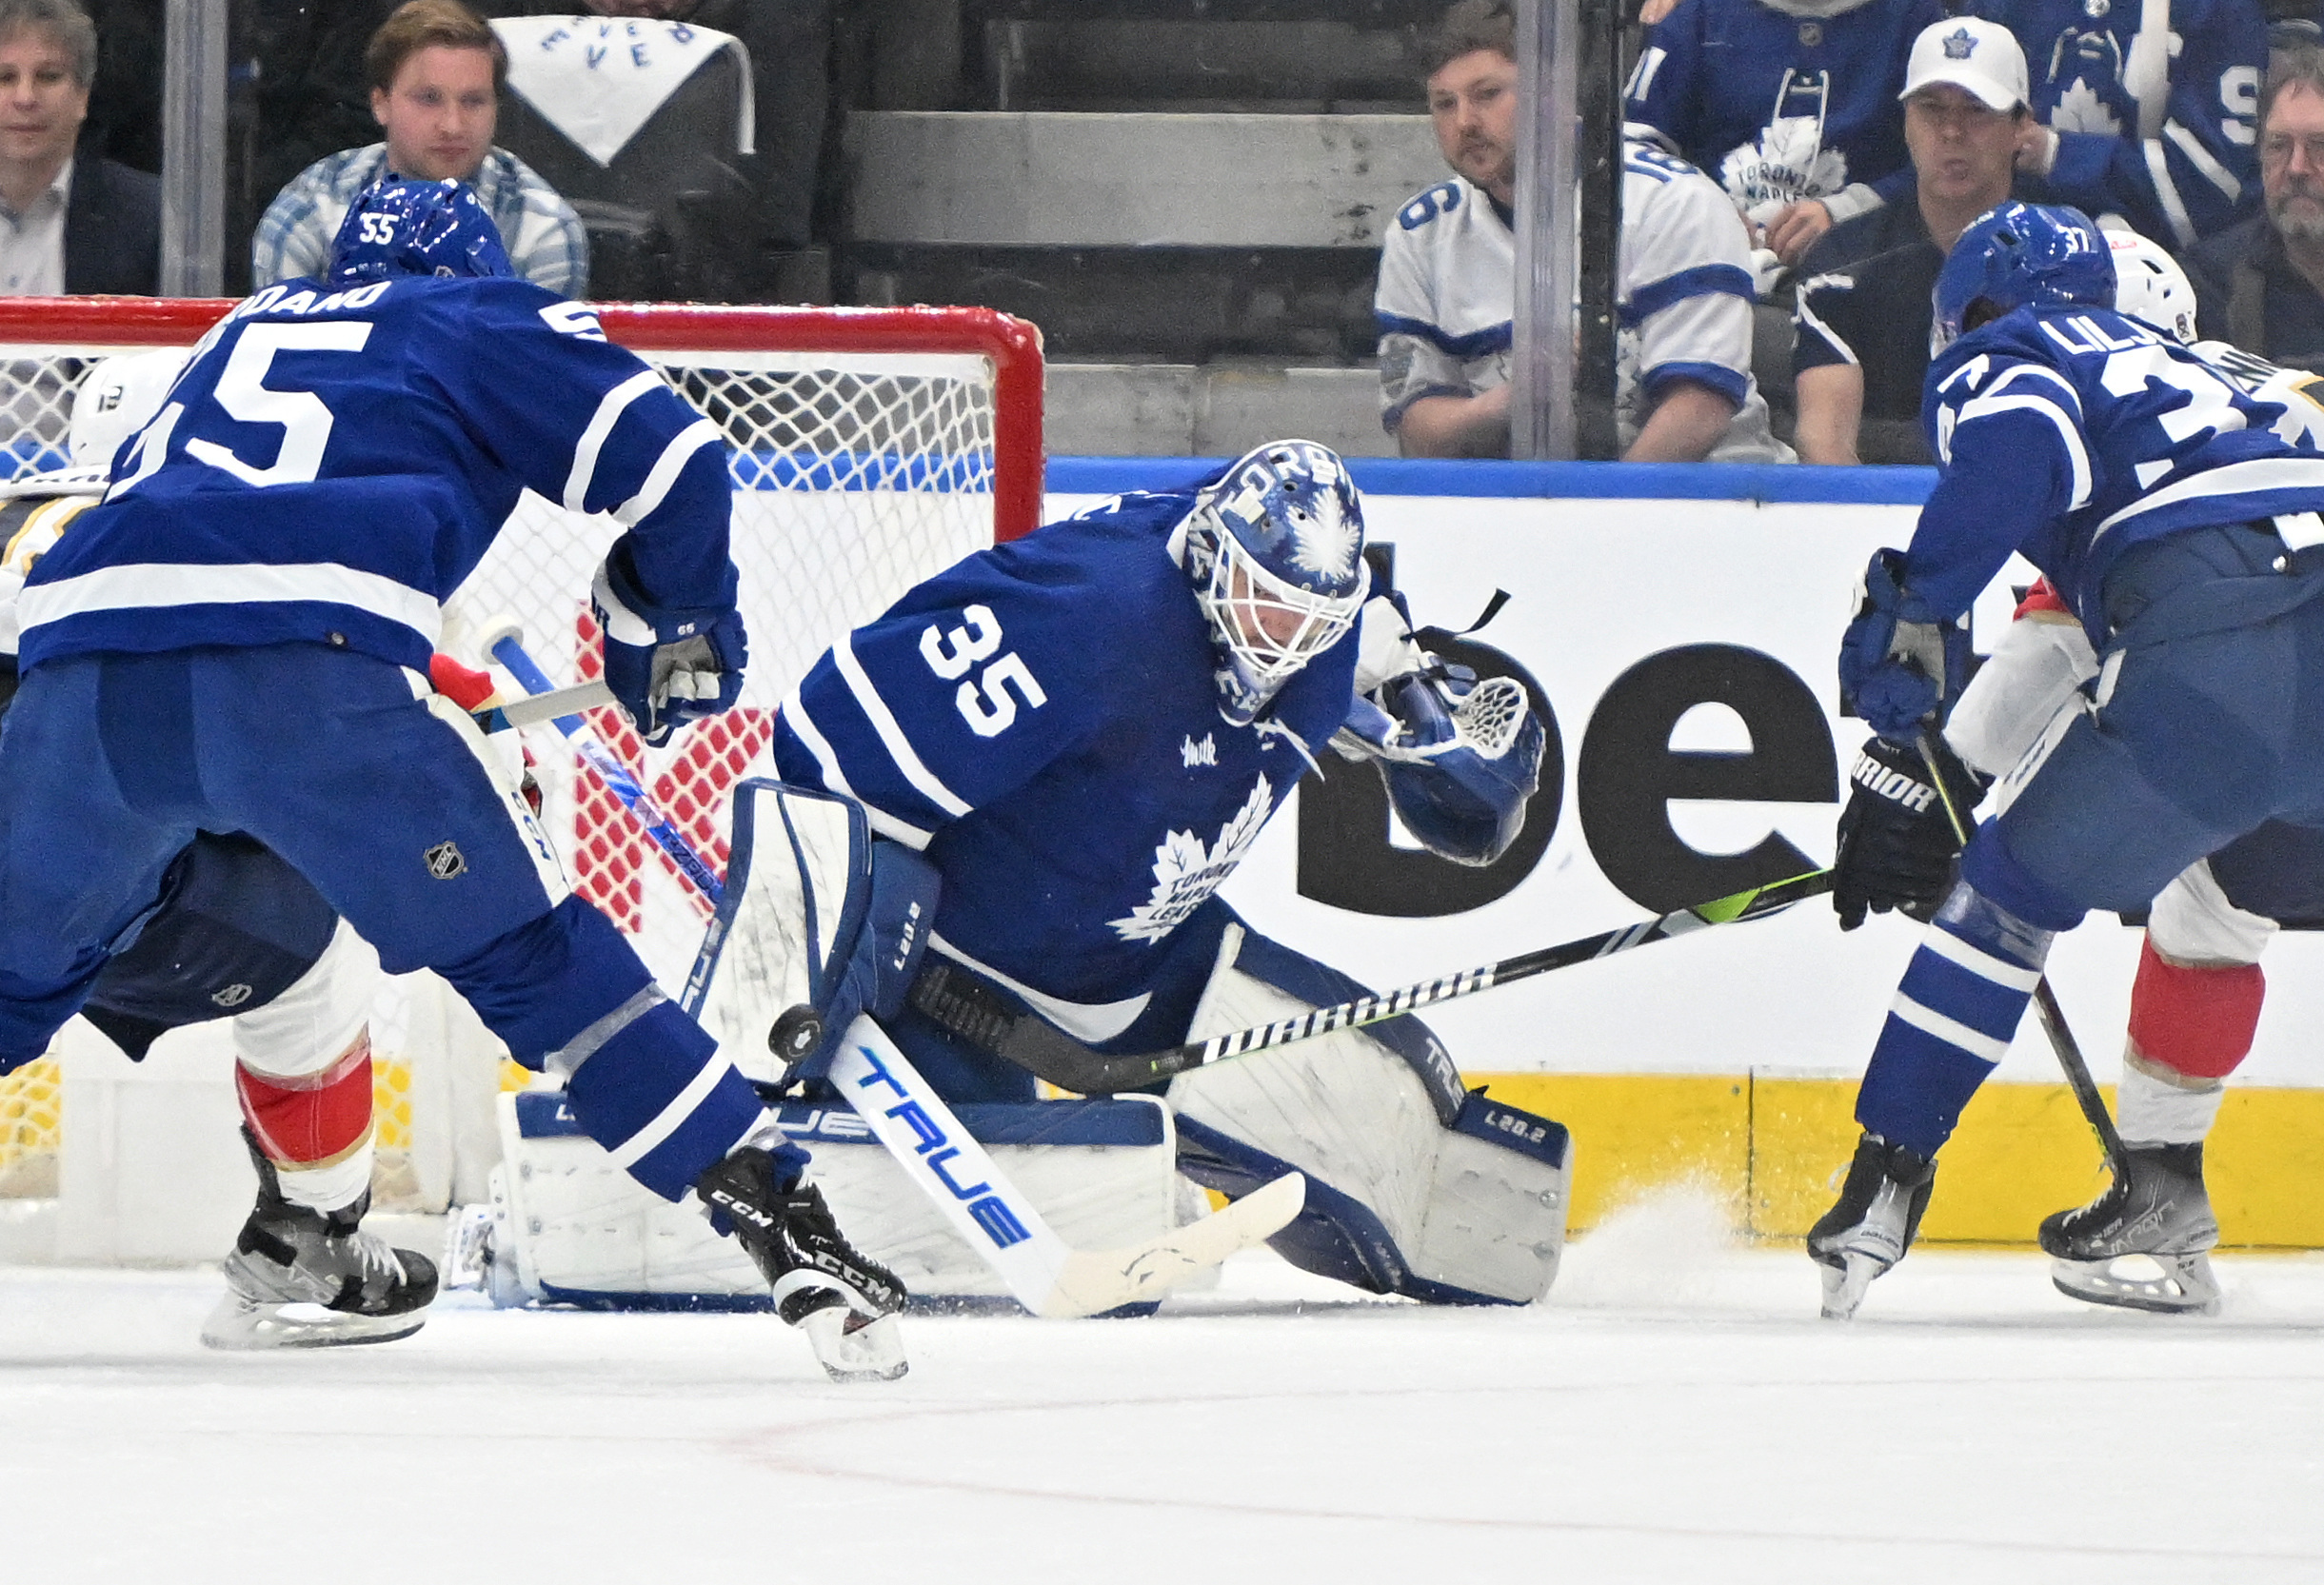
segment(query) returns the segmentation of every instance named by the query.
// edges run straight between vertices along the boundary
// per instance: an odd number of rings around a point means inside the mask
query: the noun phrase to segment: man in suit
[[[102,158],[75,160],[75,142],[86,116],[96,54],[94,27],[74,0],[0,0],[0,295],[156,294],[159,275],[159,185],[156,178]]]

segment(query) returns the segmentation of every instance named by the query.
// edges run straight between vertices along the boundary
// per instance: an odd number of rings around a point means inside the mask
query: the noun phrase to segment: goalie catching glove
[[[1396,814],[1420,842],[1437,856],[1475,867],[1489,864],[1506,851],[1522,827],[1527,802],[1537,787],[1545,737],[1519,681],[1505,676],[1480,680],[1472,669],[1446,662],[1413,644],[1398,596],[1369,601],[1363,612],[1356,700],[1331,744],[1344,759],[1377,763]]]
[[[1955,862],[1963,844],[1919,750],[1875,736],[1865,743],[1850,774],[1850,799],[1840,818],[1833,889],[1834,904],[1843,931],[1860,927],[1867,913],[1897,910],[1924,922],[1932,918],[1953,885]],[[1988,780],[1970,770],[1935,733],[1930,735],[1945,784],[1965,825]]]
[[[618,543],[599,568],[591,589],[592,611],[605,636],[605,682],[646,743],[658,746],[666,743],[677,725],[724,712],[738,703],[748,650],[743,622],[735,606],[737,577],[731,564],[726,567],[719,604],[692,607],[664,606],[648,599],[631,572],[624,545]]]

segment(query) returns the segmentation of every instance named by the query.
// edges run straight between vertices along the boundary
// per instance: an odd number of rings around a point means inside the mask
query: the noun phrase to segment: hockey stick
[[[488,734],[522,727],[615,703],[610,690],[602,681],[592,681],[469,712],[481,730]]]
[[[913,1181],[940,1208],[956,1232],[994,1268],[1025,1309],[1044,1318],[1084,1317],[1159,1298],[1184,1278],[1264,1239],[1289,1223],[1304,1206],[1305,1179],[1296,1172],[1284,1175],[1202,1219],[1136,1245],[1096,1254],[1076,1251],[1050,1228],[1033,1205],[1006,1178],[873,1020],[860,1016],[850,1027],[831,1066],[829,1079]]]
[[[2033,997],[2038,1019],[2082,1112],[2105,1152],[2108,1168],[2117,1179],[2127,1181],[2123,1143],[2045,974],[2036,980]],[[1924,726],[1918,734],[1917,746],[1957,841],[1965,847],[1971,833],[1963,809],[1942,770],[1932,730]]]
[[[672,822],[661,810],[632,774],[594,736],[578,714],[565,714],[551,718],[554,725],[635,820],[646,835],[667,856],[685,878],[715,908],[725,893],[721,881]],[[553,684],[523,647],[520,631],[504,622],[487,629],[486,640],[491,656],[535,699],[555,694]]]
[[[1760,918],[1831,889],[1832,872],[1819,870],[1746,890],[1643,921],[1379,995],[1370,995],[1273,1023],[1192,1041],[1154,1053],[1106,1056],[1082,1044],[1038,1016],[1011,1011],[984,985],[950,965],[932,961],[916,979],[909,994],[913,1007],[962,1038],[1064,1089],[1086,1096],[1140,1087],[1199,1066],[1344,1029],[1358,1028],[1550,971],[1614,955],[1712,925]]]
[[[1026,1310],[1043,1317],[1085,1316],[1156,1298],[1193,1273],[1263,1241],[1294,1218],[1304,1205],[1304,1179],[1294,1172],[1186,1226],[1126,1248],[1093,1255],[1075,1250],[1057,1234],[871,1020],[860,1017],[851,1027],[832,1068],[831,1080],[853,1103],[867,1086],[887,1085],[896,1104],[883,1109],[872,1104],[889,1096],[864,1096],[856,1109],[915,1186],[930,1199],[996,1272]],[[715,906],[725,892],[705,862],[577,716],[557,719],[558,728],[652,839],[677,862],[681,873]],[[523,648],[514,624],[504,621],[487,628],[490,654],[534,697],[550,692],[550,681]]]

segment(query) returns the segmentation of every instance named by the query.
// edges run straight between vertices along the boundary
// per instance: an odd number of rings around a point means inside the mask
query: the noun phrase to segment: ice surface
[[[496,1312],[461,1294],[408,1341],[327,1353],[214,1356],[194,1341],[219,1283],[212,1274],[0,1269],[0,1555],[10,1581],[335,1580],[976,1581],[1522,1581],[2314,1580],[2324,1576],[2324,1258],[2223,1258],[2226,1312],[2214,1320],[2094,1310],[2053,1293],[2038,1257],[1919,1251],[1874,1288],[1855,1324],[1818,1322],[1814,1269],[1797,1251],[1730,1248],[1713,1211],[1679,1195],[1635,1209],[1574,1246],[1551,1301],[1531,1310],[1446,1311],[1366,1298],[1259,1256],[1238,1258],[1221,1286],[1144,1321],[1041,1322],[1003,1317],[908,1317],[913,1374],[893,1387],[834,1387],[773,1318]]]

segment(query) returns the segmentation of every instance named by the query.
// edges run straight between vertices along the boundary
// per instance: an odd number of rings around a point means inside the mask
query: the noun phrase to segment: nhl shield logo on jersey
[[[1194,831],[1171,831],[1155,851],[1154,887],[1148,901],[1134,908],[1128,917],[1108,921],[1125,941],[1159,941],[1191,916],[1229,876],[1257,839],[1273,808],[1273,787],[1262,774],[1242,807],[1223,826],[1215,843],[1206,845]]]
[[[464,873],[467,867],[464,856],[453,842],[447,841],[427,850],[424,857],[428,873],[437,880],[450,880]]]

